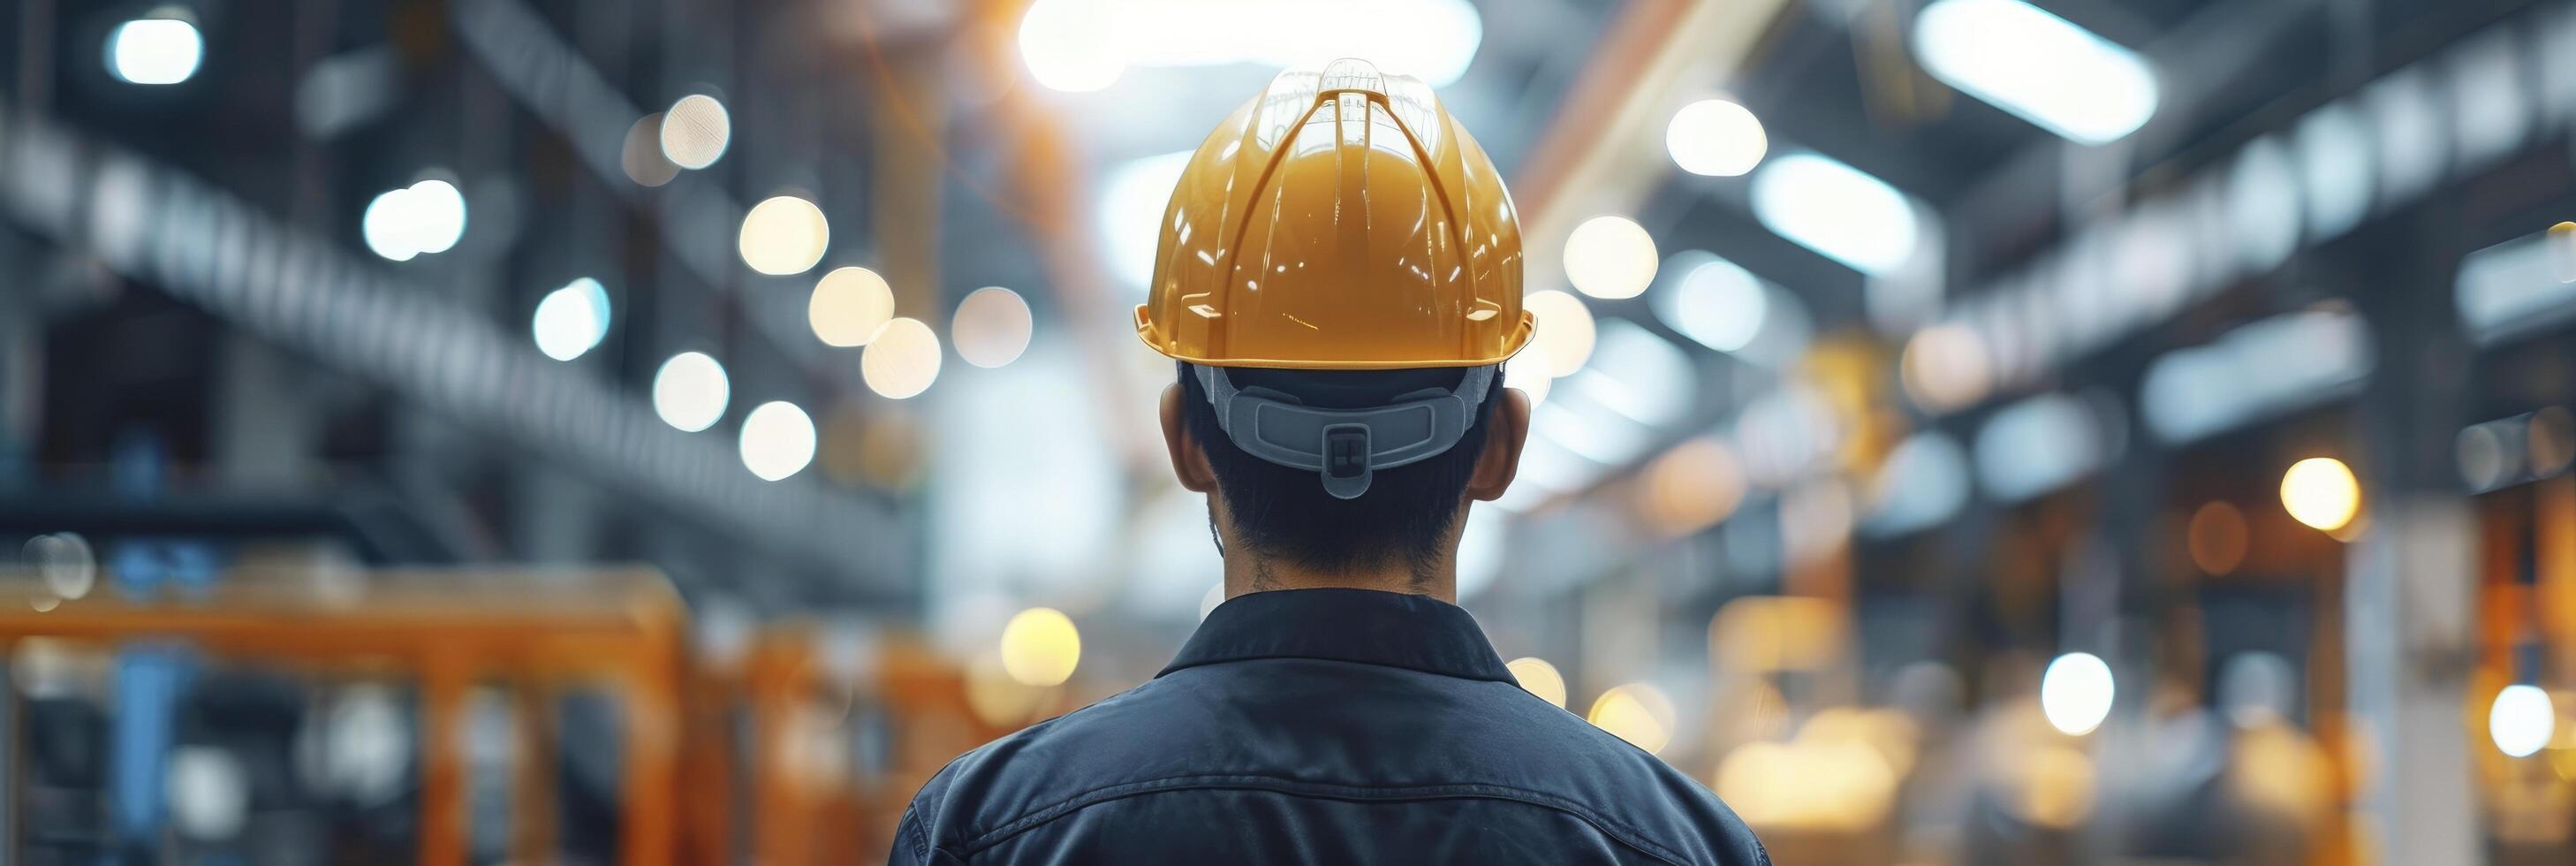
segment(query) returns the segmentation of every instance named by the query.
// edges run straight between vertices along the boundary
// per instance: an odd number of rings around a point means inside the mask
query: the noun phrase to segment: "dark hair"
[[[1337,499],[1325,491],[1318,473],[1274,464],[1243,451],[1224,432],[1203,386],[1188,363],[1179,364],[1184,430],[1203,448],[1237,532],[1236,543],[1304,569],[1331,572],[1376,565],[1399,558],[1423,581],[1438,558],[1486,439],[1493,407],[1503,394],[1502,375],[1495,375],[1462,438],[1446,451],[1409,465],[1376,471],[1367,491],[1356,499]],[[1332,408],[1364,408],[1385,405],[1400,395],[1427,388],[1456,389],[1466,374],[1462,368],[1359,371],[1333,371],[1230,368],[1225,372],[1236,388],[1263,387],[1291,394],[1310,405]]]

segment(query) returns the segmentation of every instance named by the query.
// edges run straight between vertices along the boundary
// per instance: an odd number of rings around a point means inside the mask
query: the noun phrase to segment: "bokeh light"
[[[720,420],[729,402],[730,384],[725,369],[716,359],[701,352],[690,351],[675,354],[658,368],[652,384],[652,399],[657,415],[670,426],[686,432],[698,432],[710,427]]]
[[[1677,720],[1673,704],[1660,690],[1647,683],[1629,683],[1611,688],[1598,697],[1587,714],[1587,720],[1596,726],[1650,753],[1659,753],[1670,743]]]
[[[2051,726],[2068,735],[2083,735],[2095,730],[2107,717],[2113,705],[2116,689],[2113,672],[2103,660],[2089,653],[2071,652],[2058,657],[2047,666],[2041,682],[2040,697],[2043,714]]]
[[[1123,34],[1116,29],[1116,22],[1101,0],[1037,0],[1025,11],[1017,38],[1022,59],[1031,76],[1047,88],[1066,92],[1098,91],[1116,82],[1127,66],[1120,50]]]
[[[467,206],[460,191],[446,179],[432,178],[377,195],[366,208],[361,219],[361,234],[369,249],[387,260],[407,261],[419,255],[443,252],[453,248],[461,239],[467,223]]]
[[[579,357],[603,341],[610,328],[610,301],[603,286],[595,279],[583,277],[552,291],[542,298],[532,314],[531,329],[535,344],[545,355],[559,361],[569,361]]]
[[[764,274],[779,276],[803,273],[818,263],[828,247],[829,235],[828,220],[813,202],[791,195],[782,195],[767,199],[754,206],[743,219],[738,237],[738,250],[744,262],[754,270]]]
[[[77,600],[87,595],[96,584],[97,566],[95,551],[86,539],[77,533],[62,532],[34,536],[24,546],[22,552],[25,559],[35,567],[48,590],[58,599]]]
[[[976,657],[967,663],[963,672],[964,691],[969,710],[979,721],[988,726],[1011,727],[1031,721],[1045,704],[1050,693],[1045,689],[1028,685],[1013,678],[1005,669],[998,654],[985,654]]]
[[[1731,177],[1746,174],[1759,164],[1768,149],[1767,135],[1759,119],[1742,105],[1722,99],[1705,99],[1690,103],[1677,111],[1667,125],[1665,141],[1668,153],[1679,168],[1697,175]]]
[[[657,187],[669,183],[681,169],[667,158],[663,152],[660,139],[663,114],[656,112],[638,119],[630,128],[621,147],[620,160],[621,170],[634,182],[647,187]]]
[[[165,789],[174,826],[186,837],[199,840],[226,840],[239,835],[245,823],[251,802],[251,786],[239,760],[224,747],[208,745],[189,745],[172,748],[166,770]]]
[[[818,280],[809,297],[808,324],[815,336],[826,345],[841,347],[862,346],[873,340],[893,318],[895,301],[891,288],[881,275],[864,267],[851,266],[834,269]]]
[[[1542,360],[1550,376],[1566,376],[1582,368],[1591,356],[1597,336],[1595,321],[1587,305],[1572,294],[1557,289],[1529,293],[1524,300],[1524,308],[1536,317],[1535,333],[1524,353]]]
[[[2295,520],[2314,528],[2329,532],[2340,530],[2352,522],[2360,510],[2361,492],[2356,478],[2345,464],[2333,458],[2318,457],[2302,460],[2294,464],[2285,472],[2280,485],[2280,497],[2285,508]]]
[[[755,476],[768,481],[776,481],[795,475],[811,462],[817,450],[817,431],[809,415],[800,407],[785,401],[773,401],[754,408],[743,420],[738,445],[742,462]]]
[[[1531,353],[1523,355],[1531,359],[1525,362],[1507,363],[1504,368],[1505,387],[1521,390],[1527,397],[1533,408],[1543,404],[1551,391],[1554,380],[1545,357]]]
[[[1587,295],[1604,299],[1624,299],[1638,296],[1651,284],[1660,262],[1653,238],[1642,226],[1624,216],[1602,215],[1587,220],[1576,227],[1565,243],[1563,264],[1572,286]]]
[[[1000,661],[1011,679],[1028,686],[1051,687],[1066,682],[1078,667],[1082,648],[1078,630],[1067,614],[1053,608],[1035,607],[1016,613],[1004,627],[1000,640]]]
[[[1965,407],[1984,398],[1992,386],[1991,363],[1983,340],[1963,325],[1943,324],[1923,329],[1908,340],[1899,359],[1900,381],[1910,401],[1932,412],[1946,412]]]
[[[668,162],[682,169],[703,169],[715,163],[728,148],[730,139],[730,118],[726,108],[716,98],[703,94],[692,94],[679,99],[663,113],[658,132],[661,153]]]
[[[107,68],[119,79],[128,83],[144,85],[169,85],[187,81],[198,70],[204,51],[203,38],[193,23],[173,17],[153,17],[125,22],[110,32],[107,43]]]
[[[2529,684],[2513,684],[2502,689],[2493,700],[2488,716],[2488,731],[2495,746],[2508,757],[2520,758],[2534,754],[2549,743],[2556,723],[2556,712],[2548,692]]]
[[[1657,292],[1651,301],[1658,318],[1685,337],[1717,351],[1735,353],[1749,346],[1762,331],[1770,307],[1761,281],[1736,263],[1712,257],[1700,258],[1681,277]]]
[[[2242,512],[2230,503],[2222,500],[2214,500],[2200,506],[2189,518],[2186,529],[2186,549],[2195,566],[2209,576],[2223,576],[2233,573],[2243,563],[2249,544],[2249,529]]]
[[[1667,535],[1684,535],[1715,525],[1733,512],[1745,493],[1746,482],[1742,467],[1733,450],[1717,439],[1705,436],[1683,441],[1647,465],[1642,474],[1639,509],[1646,524]]]
[[[1520,657],[1507,663],[1508,670],[1519,684],[1527,691],[1554,706],[1564,708],[1567,698],[1566,685],[1561,674],[1551,663],[1536,657]]]
[[[1033,314],[1026,301],[1017,293],[999,286],[987,286],[968,294],[957,307],[952,324],[951,337],[958,355],[968,363],[980,368],[999,368],[1015,360],[1028,348],[1033,333]]]
[[[412,228],[414,232],[412,243],[422,254],[439,253],[452,248],[461,238],[467,223],[466,204],[460,191],[449,181],[434,178],[417,182],[409,188]]]
[[[871,391],[890,399],[906,399],[925,392],[936,380],[942,365],[942,356],[938,338],[928,325],[912,318],[898,317],[888,322],[864,350],[861,367],[863,381]]]

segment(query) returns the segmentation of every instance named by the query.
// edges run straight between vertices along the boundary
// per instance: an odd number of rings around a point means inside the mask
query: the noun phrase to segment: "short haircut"
[[[1494,375],[1463,436],[1449,449],[1413,464],[1376,471],[1363,495],[1343,501],[1326,492],[1318,472],[1276,465],[1245,452],[1228,437],[1190,364],[1179,364],[1184,430],[1204,451],[1238,534],[1234,543],[1309,571],[1338,572],[1402,561],[1419,582],[1428,580],[1460,511],[1460,502],[1485,445],[1490,418],[1503,392],[1502,375]],[[1229,368],[1224,371],[1236,388],[1263,387],[1291,394],[1309,405],[1328,408],[1368,408],[1391,404],[1398,396],[1428,388],[1455,389],[1465,379],[1466,368],[1350,371]]]

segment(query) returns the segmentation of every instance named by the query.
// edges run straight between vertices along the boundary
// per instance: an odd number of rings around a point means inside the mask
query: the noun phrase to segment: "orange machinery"
[[[462,722],[467,693],[482,683],[507,686],[530,708],[564,687],[606,687],[619,697],[623,727],[619,851],[626,866],[665,866],[680,852],[676,807],[684,724],[679,702],[690,683],[685,608],[667,581],[648,569],[602,571],[420,572],[370,573],[363,580],[317,581],[313,573],[236,572],[210,593],[132,601],[104,591],[66,601],[36,580],[0,580],[0,646],[13,650],[30,637],[106,646],[143,639],[183,641],[205,654],[321,674],[416,678],[422,697],[419,863],[425,866],[464,864],[467,821]],[[548,772],[553,738],[541,712],[519,712],[520,740],[530,759],[518,761],[513,861],[547,862],[554,843],[555,819]]]
[[[975,676],[913,635],[887,634],[865,649],[866,660],[858,669],[837,670],[823,658],[823,628],[813,622],[787,621],[762,629],[739,661],[700,678],[690,704],[695,717],[688,757],[692,803],[714,804],[738,779],[749,788],[749,820],[741,827],[752,862],[782,866],[831,866],[880,862],[892,844],[894,827],[914,791],[951,758],[1065,706],[1058,690],[1031,690],[1004,713],[976,710],[970,697]],[[837,750],[815,745],[823,739],[853,740],[849,727],[861,706],[880,710],[891,749],[882,766],[866,773]],[[721,846],[730,844],[737,831],[729,811],[692,806],[694,861],[729,862]],[[750,730],[748,755],[738,756],[723,731],[737,706]],[[844,761],[836,768],[819,768],[817,761]]]

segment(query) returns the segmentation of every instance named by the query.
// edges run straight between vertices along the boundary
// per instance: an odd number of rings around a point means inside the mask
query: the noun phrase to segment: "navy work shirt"
[[[1241,863],[1711,864],[1764,866],[1768,856],[1746,826],[1705,787],[1653,756],[1522,690],[1465,610],[1427,597],[1352,588],[1252,592],[1216,607],[1165,671],[1141,686],[998,740],[956,759],[922,788],[900,823],[890,860],[903,864]]]

